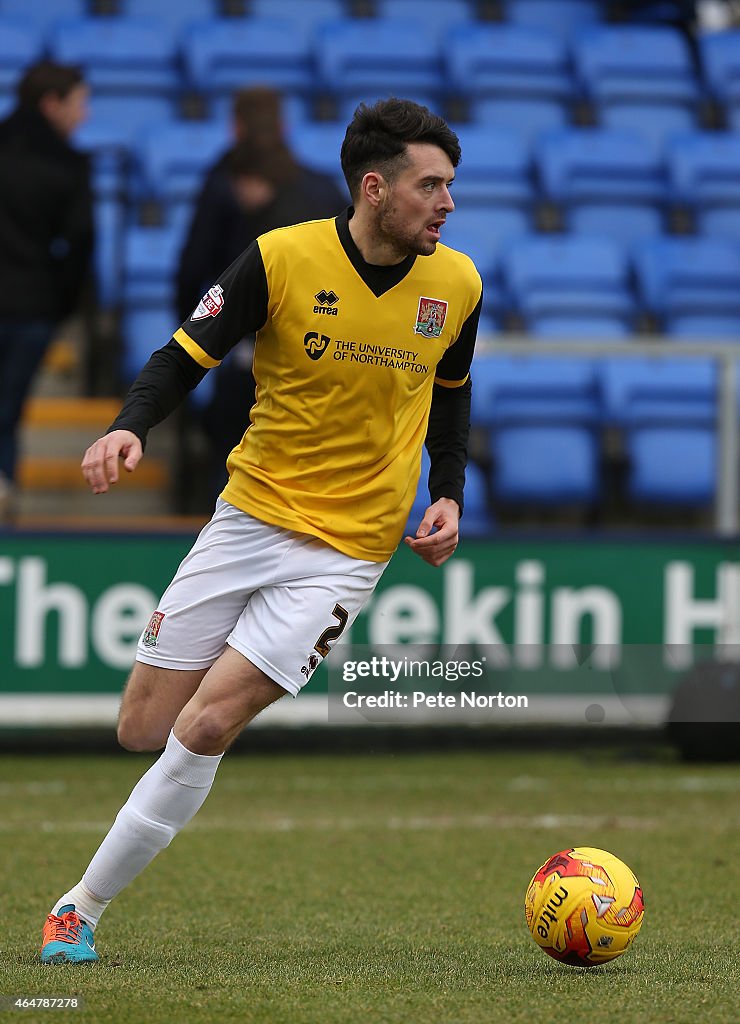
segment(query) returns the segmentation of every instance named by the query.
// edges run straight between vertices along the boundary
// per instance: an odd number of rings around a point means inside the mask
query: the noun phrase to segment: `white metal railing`
[[[740,532],[738,491],[740,483],[738,471],[738,409],[736,361],[740,360],[740,342],[714,341],[689,342],[650,336],[622,341],[591,339],[565,340],[533,340],[532,336],[507,335],[482,335],[478,340],[477,355],[498,354],[555,358],[568,356],[633,358],[643,356],[662,359],[714,359],[718,362],[717,411],[718,442],[717,451],[715,501],[715,528],[719,536],[737,536]]]

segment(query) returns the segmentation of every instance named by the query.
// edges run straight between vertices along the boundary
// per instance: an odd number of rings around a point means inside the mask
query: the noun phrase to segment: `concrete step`
[[[70,336],[62,336],[55,339],[49,347],[43,361],[43,371],[56,375],[68,376],[78,370],[80,361],[79,346],[76,339]]]
[[[78,428],[102,433],[116,417],[121,407],[121,401],[116,398],[88,398],[72,396],[38,396],[30,399],[26,407],[23,420],[23,429],[46,428],[57,430]]]
[[[208,517],[198,516],[178,516],[142,513],[137,510],[125,515],[118,508],[115,513],[107,516],[101,523],[100,515],[73,514],[56,515],[46,514],[31,514],[23,516],[21,522],[17,524],[22,529],[36,531],[58,530],[86,532],[97,532],[104,526],[106,530],[197,534],[208,521]]]
[[[80,470],[81,457],[29,455],[22,459],[19,468],[19,485],[22,490],[67,491],[87,490],[88,486]],[[163,460],[148,457],[141,462],[134,473],[128,473],[121,468],[117,489],[126,490],[165,490],[170,485],[170,476],[168,464]]]
[[[155,520],[171,521],[171,502],[167,493],[155,490],[119,489],[117,485],[104,495],[96,495],[84,490],[69,491],[48,490],[44,491],[20,490],[17,498],[15,524],[23,529],[56,529],[71,524],[76,527],[84,522],[92,531],[110,526],[135,529],[145,521],[153,524]]]

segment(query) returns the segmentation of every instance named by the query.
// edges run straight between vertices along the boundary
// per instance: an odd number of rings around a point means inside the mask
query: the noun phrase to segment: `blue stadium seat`
[[[149,18],[100,17],[72,19],[59,23],[51,34],[50,51],[52,58],[61,62],[82,65],[87,81],[94,92],[122,95],[146,94],[174,95],[181,86],[176,63],[176,41],[160,22]]]
[[[472,369],[473,387],[472,422],[488,428],[494,464],[493,492],[498,501],[545,505],[554,505],[573,502],[591,504],[598,499],[600,488],[598,430],[600,407],[596,375],[591,360],[493,356],[476,358]]]
[[[288,131],[289,142],[299,162],[315,171],[331,175],[342,190],[346,192],[346,185],[341,167],[340,151],[347,127],[345,121],[329,122],[307,122],[295,123]]]
[[[522,136],[529,145],[533,144],[537,137],[544,132],[565,128],[568,120],[567,111],[561,103],[544,99],[505,99],[494,97],[473,100],[470,105],[470,118],[473,123],[482,127],[499,127],[511,130]]]
[[[484,303],[479,320],[478,333],[478,339],[480,340],[497,334],[499,330],[498,308],[495,303],[491,304],[487,303],[488,292],[484,292]]]
[[[485,536],[491,532],[494,526],[494,520],[489,508],[487,480],[483,471],[476,463],[468,462],[466,469],[466,480],[464,494],[464,514],[460,521],[459,529],[461,537]]]
[[[93,188],[97,197],[119,199],[128,193],[128,173],[132,156],[137,144],[149,125],[170,119],[174,116],[174,104],[170,98],[162,96],[105,96],[94,95],[91,101],[90,117],[75,133],[75,145],[91,154],[92,162]]]
[[[580,235],[605,235],[625,245],[662,233],[665,190],[662,161],[657,153],[645,146],[640,137],[627,131],[604,129],[568,129],[543,136],[536,150],[536,158],[543,190],[547,197],[562,208],[568,229]]]
[[[679,31],[668,27],[650,26],[610,25],[583,30],[575,41],[574,58],[579,80],[586,95],[600,107],[616,102],[639,102],[694,106],[700,94],[687,44]]]
[[[718,206],[714,207],[701,208],[695,211],[695,222],[697,232],[703,236],[728,239],[740,244],[740,206],[734,207],[726,207]]]
[[[28,0],[0,0],[0,18],[11,17],[20,19],[35,30],[46,35],[56,22],[73,17],[82,17],[87,14],[88,6],[87,0],[34,0],[33,6],[29,4]],[[0,27],[0,38],[3,32]]]
[[[437,39],[427,23],[395,18],[348,19],[323,24],[320,39],[316,39],[316,56],[322,87],[331,94],[338,96],[345,94],[356,95],[362,91],[375,95],[395,95],[418,94],[436,96],[440,89],[439,54]]]
[[[600,119],[602,126],[614,130],[627,130],[638,135],[653,148],[657,154],[662,155],[670,141],[677,135],[696,130],[696,119],[693,110],[682,106],[656,105],[645,103],[615,103],[602,108]]]
[[[685,316],[667,325],[667,332],[670,337],[679,340],[683,339],[691,342],[706,340],[712,341],[730,339],[737,342],[740,337],[740,315],[717,316],[716,315]],[[740,389],[740,380],[737,385]]]
[[[526,211],[505,205],[456,209],[450,216],[442,231],[442,243],[468,255],[474,262],[483,282],[483,311],[488,322],[482,322],[480,333],[497,329],[505,304],[502,294],[499,270],[500,254],[509,245],[518,238],[528,234],[531,228],[529,215]]]
[[[251,0],[249,10],[251,16],[261,18],[270,17],[284,19],[299,24],[302,29],[310,29],[314,31],[324,22],[340,19],[345,15],[346,7],[342,0],[312,0],[308,3],[304,0]]]
[[[740,247],[723,239],[669,237],[641,242],[635,253],[635,268],[639,287],[646,307],[659,316],[669,328],[677,326],[684,317],[711,316],[716,318],[737,317],[740,313]]]
[[[601,420],[601,401],[597,377],[593,361],[587,358],[549,358],[545,356],[479,356],[475,358],[472,370],[473,384],[471,412],[471,423],[485,427],[499,427],[505,425],[577,424],[583,426],[593,426]]]
[[[706,506],[712,499],[715,487],[716,438],[715,433],[717,370],[712,360],[679,360],[643,358],[607,361],[600,370],[606,413],[606,421],[622,429],[628,462],[627,495],[633,502],[691,507]]]
[[[664,426],[669,425],[702,426],[710,425],[714,421],[717,380],[716,364],[710,359],[683,360],[657,355],[653,357],[635,357],[606,360],[598,369],[605,421],[615,426]]]
[[[623,246],[629,247],[645,239],[655,239],[664,231],[664,220],[662,212],[651,206],[632,205],[628,203],[615,204],[586,203],[581,206],[577,205],[568,210],[566,221],[568,230],[576,234],[587,234],[587,236],[604,236]]]
[[[610,341],[629,338],[633,333],[629,326],[622,321],[609,317],[584,317],[574,318],[567,316],[540,317],[532,324],[530,330],[533,335],[541,339],[566,340]]]
[[[716,433],[712,427],[685,427],[675,426],[634,428],[627,433],[626,448],[629,464],[627,491],[634,502],[698,508],[709,506],[715,496]]]
[[[105,309],[111,309],[117,307],[121,299],[123,246],[125,217],[125,209],[123,204],[118,198],[106,198],[97,200],[94,207],[95,231],[94,267],[96,283],[96,296],[99,306]]]
[[[141,165],[140,198],[148,198],[167,203],[187,201],[191,200],[199,188],[206,170],[230,144],[229,126],[223,122],[206,121],[202,122],[172,121],[150,126],[143,138],[138,154]]]
[[[131,382],[138,374],[153,352],[167,343],[175,330],[179,327],[172,309],[168,304],[144,304],[140,306],[124,309],[122,320],[122,330],[124,342],[121,371],[125,383]]]
[[[100,148],[90,152],[92,184],[94,197],[99,200],[106,200],[121,201],[126,197],[128,184],[126,156],[123,152],[114,148]]]
[[[433,13],[433,19],[441,34],[446,34],[451,26],[457,23],[470,21],[473,17],[475,12],[475,0],[435,0],[431,8],[428,0],[376,0],[376,12],[378,16],[392,18],[413,19],[419,22],[429,20],[430,13]]]
[[[143,95],[100,95],[96,93],[91,96],[89,118],[78,130],[75,136],[75,144],[88,151],[113,150],[134,151],[142,136],[150,125],[175,119],[176,105],[170,97]]]
[[[664,201],[666,188],[660,159],[652,150],[644,145],[640,137],[629,131],[621,130],[572,128],[547,134],[541,140],[534,152],[545,194],[553,201],[567,205],[583,202],[623,202],[658,205]]]
[[[527,209],[535,196],[531,176],[531,154],[526,140],[513,130],[491,126],[462,125],[454,127],[458,135],[462,151],[462,161],[456,172],[452,192],[455,202],[461,206],[499,204],[515,205]]]
[[[593,431],[586,427],[563,425],[532,426],[524,425],[504,427],[495,432],[492,439],[492,452],[494,463],[493,488],[495,500],[506,503],[542,506],[554,506],[567,504],[594,505],[599,501],[601,491],[598,440]]]
[[[40,31],[29,23],[27,18],[21,18],[0,16],[0,92],[12,92],[25,67],[39,58],[43,50],[43,37]]]
[[[568,210],[566,217],[567,228],[571,233],[589,236],[604,236],[618,242],[623,246],[630,247],[641,240],[660,236],[664,231],[664,217],[661,211],[652,206],[634,205],[628,203],[618,204],[610,204],[585,203],[575,205]]]
[[[551,235],[547,236],[533,236],[516,243],[504,256],[502,264],[505,282],[514,308],[521,312],[534,329],[539,320],[555,317],[567,317],[572,320],[597,317],[629,324],[634,316],[634,302],[629,285],[629,266],[625,253],[619,245],[609,239]]]
[[[505,11],[507,19],[510,23],[520,26],[543,29],[551,33],[559,35],[566,40],[572,37],[576,31],[601,21],[603,11],[599,0],[506,0]]]
[[[673,200],[697,210],[704,210],[708,208],[740,208],[740,137],[731,132],[696,132],[682,135],[674,139],[668,151],[669,180]]]
[[[202,21],[216,17],[220,7],[218,0],[179,0],[175,3],[170,0],[118,0],[118,9],[122,15],[137,17],[154,17],[166,27],[168,32],[175,37],[191,22]]]
[[[182,232],[175,227],[133,227],[126,231],[124,243],[124,267],[123,300],[128,309],[141,308],[148,305],[165,306],[172,300],[174,276],[182,242]]]
[[[564,44],[553,35],[543,31],[508,25],[473,24],[454,27],[446,39],[444,48],[451,88],[458,94],[473,99],[489,96],[509,98],[539,97],[566,103],[573,97],[574,87],[569,74],[567,52]]]
[[[498,266],[501,253],[515,240],[529,233],[531,229],[530,218],[525,210],[504,205],[471,208],[459,207],[451,214],[442,230],[442,243],[465,253],[473,260],[483,280],[486,298],[491,288],[498,287]]]
[[[709,91],[718,102],[727,108],[729,117],[734,127],[739,126],[736,119],[740,119],[740,29],[714,33],[707,33],[700,36],[699,42],[705,79]]]
[[[310,30],[298,23],[270,17],[260,18],[221,18],[190,24],[183,32],[183,57],[189,82],[192,88],[207,95],[224,95],[244,86],[266,84],[287,92],[310,93],[314,86]]]

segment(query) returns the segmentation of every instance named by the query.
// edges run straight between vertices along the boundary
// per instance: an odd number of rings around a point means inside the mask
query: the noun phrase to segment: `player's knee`
[[[122,715],[119,721],[117,731],[117,738],[120,745],[125,749],[132,752],[149,752],[158,750],[164,747],[166,743],[168,732],[136,719],[128,715]]]
[[[183,734],[181,740],[188,749],[197,752],[205,750],[225,750],[231,739],[235,724],[228,715],[222,714],[218,708],[203,708],[200,713],[189,721],[182,723],[181,730]]]

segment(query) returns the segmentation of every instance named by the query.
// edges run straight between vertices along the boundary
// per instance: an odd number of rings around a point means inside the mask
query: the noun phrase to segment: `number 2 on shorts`
[[[325,629],[315,643],[314,648],[321,656],[322,658],[327,656],[330,650],[329,644],[340,637],[346,626],[348,619],[348,612],[338,602],[334,607],[332,614],[339,622],[339,624],[330,626]]]

